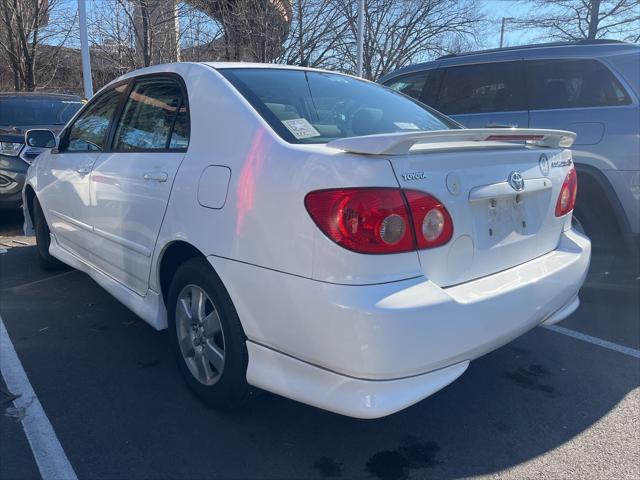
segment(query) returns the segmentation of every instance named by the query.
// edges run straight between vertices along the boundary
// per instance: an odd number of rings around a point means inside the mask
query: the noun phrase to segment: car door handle
[[[76,168],[76,172],[81,175],[86,175],[92,172],[92,166],[90,165],[84,165]]]
[[[164,172],[148,172],[143,175],[144,180],[151,181],[162,182],[166,182],[168,178],[168,174]]]

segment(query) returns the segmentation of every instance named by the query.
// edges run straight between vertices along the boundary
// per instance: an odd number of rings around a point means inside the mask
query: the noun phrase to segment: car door
[[[174,76],[146,76],[137,79],[133,82],[112,135],[111,149],[98,158],[91,174],[91,190],[90,215],[95,238],[94,261],[99,268],[139,294],[144,294],[147,290],[152,254],[166,208],[175,175],[187,149],[189,138],[189,115],[186,91],[180,79]]]
[[[51,230],[60,246],[86,259],[92,250],[93,244],[92,226],[89,217],[90,195],[90,174],[94,164],[103,151],[114,114],[127,85],[123,82],[101,93],[90,102],[62,135],[59,147],[50,154],[45,167],[40,170],[38,196],[47,216]]]
[[[485,61],[477,63],[444,67],[440,67],[442,78],[435,105],[436,109],[448,115],[469,128],[520,127],[528,127],[528,115],[524,85],[524,79],[522,59],[494,62]]]

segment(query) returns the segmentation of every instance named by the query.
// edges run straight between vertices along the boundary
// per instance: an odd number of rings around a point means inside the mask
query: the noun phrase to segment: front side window
[[[409,96],[417,100],[421,99],[426,82],[430,72],[421,72],[410,74],[397,78],[386,84],[389,88]]]
[[[620,83],[605,65],[595,60],[550,60],[528,61],[527,68],[530,96],[530,106],[531,110],[542,109],[554,109],[624,105],[632,102],[630,98]]]
[[[521,61],[511,61],[507,62],[475,64],[451,67],[446,68],[437,101],[436,108],[447,115],[515,111],[526,110],[526,104],[524,94]]]
[[[454,122],[404,96],[384,87],[342,75],[301,70],[240,68],[219,70],[281,136],[290,143],[325,143],[338,138],[398,132],[444,130],[458,127]]]
[[[62,150],[69,151],[102,151],[106,141],[106,137],[112,117],[117,107],[122,94],[127,88],[127,84],[122,84],[101,94],[89,103],[86,109],[76,120],[70,129],[66,141],[66,147]]]
[[[116,131],[113,149],[118,150],[146,150],[183,149],[188,146],[189,130],[188,112],[181,88],[177,83],[169,79],[150,79],[136,82],[126,103]]]

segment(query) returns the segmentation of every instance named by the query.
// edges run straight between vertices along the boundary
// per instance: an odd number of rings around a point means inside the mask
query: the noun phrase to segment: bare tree
[[[197,1],[159,0],[93,0],[91,5],[89,31],[92,61],[92,74],[95,85],[100,86],[129,71],[154,64],[178,61],[182,60],[182,47],[186,47],[188,52],[186,60],[202,60],[201,55],[216,37],[217,27],[214,21],[196,8]]]
[[[93,0],[91,14],[90,34],[93,54],[98,62],[106,67],[110,64],[114,71],[123,72],[154,64],[180,60],[180,32],[179,25],[181,16],[189,9],[182,1],[177,3],[171,0],[112,0],[108,2]]]
[[[637,43],[640,38],[640,0],[535,0],[535,9],[537,13],[526,19],[522,19],[517,22],[521,27],[538,27],[544,30],[547,38],[572,41],[585,40],[593,40],[603,38],[618,38]]]
[[[477,0],[366,0],[365,5],[365,21],[363,61],[363,74],[366,78],[374,80],[395,69],[422,58],[449,52],[450,45],[460,47],[461,42],[467,45],[474,43],[484,23],[484,16]],[[355,38],[357,27],[357,2],[346,0],[340,0],[341,5],[349,26],[349,34],[339,48],[344,67],[351,72],[355,71],[356,57]]]
[[[143,66],[171,61],[179,60],[179,27],[180,7],[184,8],[184,3],[177,3],[173,0],[116,0],[127,18],[135,41],[135,49],[139,58],[138,62]]]
[[[9,65],[13,78],[14,89],[18,91],[22,90],[33,91],[38,85],[39,75],[48,74],[51,66],[55,64],[60,50],[69,38],[75,21],[75,16],[61,18],[53,22],[48,21],[63,4],[62,0],[1,0],[0,5],[0,50]],[[39,55],[39,51],[43,45],[47,45],[47,55]]]
[[[186,61],[209,61],[218,59],[224,57],[224,42],[222,41],[223,31],[219,21],[207,14],[207,10],[203,8],[200,2],[204,0],[194,1],[185,2],[181,8],[180,23],[180,40],[181,60]]]
[[[217,19],[221,29],[225,55],[225,60],[233,60],[267,62],[271,62],[282,54],[282,46],[288,34],[292,15],[291,6],[291,0],[251,0],[223,1],[208,1],[200,0],[201,7],[213,18]]]
[[[290,32],[283,46],[281,55],[275,60],[279,63],[325,68],[329,68],[339,65],[338,47],[344,40],[344,36],[350,26],[339,3],[334,0],[293,0],[292,16]]]
[[[138,61],[136,50],[136,42],[135,31],[129,15],[124,11],[131,6],[115,1],[110,3],[94,0],[92,3],[89,30],[92,58],[92,65],[95,83],[96,70],[112,70],[115,77],[137,67]]]

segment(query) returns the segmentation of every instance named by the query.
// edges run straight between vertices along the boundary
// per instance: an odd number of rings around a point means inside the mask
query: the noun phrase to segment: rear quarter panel
[[[304,205],[306,193],[316,189],[362,186],[399,186],[388,160],[349,155],[323,146],[291,145],[280,139],[244,99],[227,82],[224,78],[208,66],[198,65],[185,77],[191,109],[191,136],[188,151],[177,174],[156,249],[156,257],[171,241],[182,240],[189,242],[207,256],[211,255],[291,274],[329,282],[351,284],[376,283],[401,279],[420,274],[417,254],[413,252],[395,255],[375,256],[358,254],[339,247],[325,236],[311,219]],[[203,171],[210,165],[224,166],[231,170],[224,208],[207,208],[198,203],[198,187]],[[151,279],[153,288],[158,289],[158,277]],[[200,184],[200,190],[209,186]]]

